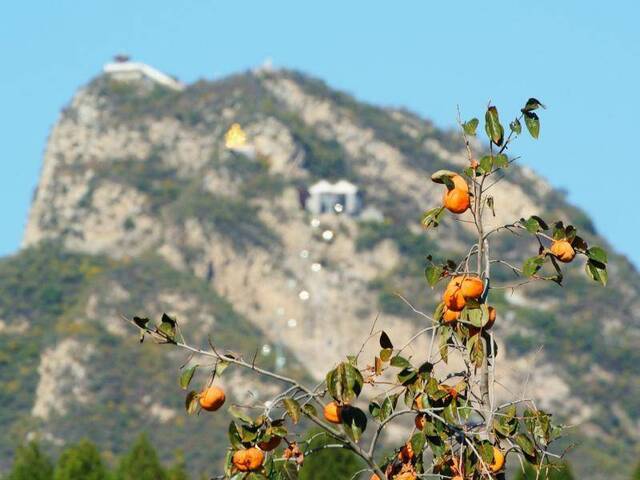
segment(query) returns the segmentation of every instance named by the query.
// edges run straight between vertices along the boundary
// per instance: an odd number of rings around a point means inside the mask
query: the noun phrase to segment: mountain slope
[[[399,291],[420,309],[432,310],[436,297],[421,278],[425,255],[459,255],[472,234],[463,223],[448,222],[434,234],[425,235],[417,225],[421,211],[439,202],[440,190],[427,182],[427,175],[440,168],[460,169],[465,161],[460,137],[406,111],[369,106],[297,72],[259,71],[212,82],[200,81],[179,92],[148,84],[122,83],[101,75],[78,92],[52,131],[24,239],[26,250],[2,264],[11,272],[40,254],[44,260],[18,277],[38,285],[39,271],[59,256],[73,258],[74,267],[101,270],[67,290],[39,293],[33,305],[56,308],[43,316],[40,310],[13,313],[8,302],[1,314],[6,323],[0,342],[16,342],[25,362],[21,369],[20,398],[11,408],[25,421],[0,420],[20,434],[40,430],[55,439],[73,440],[82,430],[68,412],[82,412],[102,433],[92,430],[96,439],[117,451],[117,438],[143,427],[153,431],[165,449],[176,443],[192,451],[199,469],[206,464],[207,449],[187,442],[189,429],[203,429],[203,422],[182,416],[174,371],[137,376],[124,365],[177,365],[182,362],[158,348],[138,347],[119,319],[119,313],[174,311],[200,341],[213,329],[227,344],[248,353],[264,342],[295,354],[298,374],[319,375],[318,366],[335,361],[361,343],[378,311],[382,312],[379,324],[398,338],[408,338],[422,321],[393,294]],[[640,359],[639,275],[623,257],[613,256],[608,287],[600,290],[587,283],[575,265],[565,288],[543,285],[493,296],[502,314],[497,333],[506,344],[499,367],[506,390],[520,391],[528,371],[527,394],[578,427],[574,438],[582,443],[573,455],[582,478],[624,477],[612,467],[632,457],[640,423],[640,377],[634,369]],[[497,225],[535,214],[572,221],[592,241],[607,246],[586,215],[530,170],[513,166],[495,194]],[[363,190],[365,206],[377,209],[384,221],[325,214],[316,220],[300,206],[300,191],[321,178],[348,178]],[[518,263],[536,250],[506,235],[493,246],[494,255]],[[257,154],[247,155],[225,149],[224,134],[232,123],[241,123]],[[0,285],[0,293],[8,299],[21,283]],[[52,285],[68,281],[54,276],[61,268],[52,263]],[[59,370],[72,372],[63,379],[48,374]],[[509,272],[497,271],[498,280],[509,282]],[[330,242],[322,238],[325,229],[334,233]],[[51,396],[67,409],[50,405]],[[11,376],[6,362],[1,374]]]

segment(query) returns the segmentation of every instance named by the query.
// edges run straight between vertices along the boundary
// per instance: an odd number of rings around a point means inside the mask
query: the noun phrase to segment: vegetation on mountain
[[[54,471],[53,480],[108,480],[109,476],[108,471],[102,460],[99,452],[96,446],[88,440],[82,440],[78,444],[70,446],[63,451],[58,460]]]
[[[53,476],[53,465],[48,456],[44,453],[36,442],[31,442],[26,445],[20,446],[16,451],[15,459],[11,470],[5,480],[51,480]]]

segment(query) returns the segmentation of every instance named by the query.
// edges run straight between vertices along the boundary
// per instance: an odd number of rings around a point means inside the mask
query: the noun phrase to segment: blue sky
[[[454,124],[456,105],[460,103],[464,116],[481,113],[490,98],[507,118],[531,95],[549,106],[543,113],[541,137],[538,142],[528,139],[518,142],[514,151],[523,155],[523,160],[556,186],[567,189],[571,201],[584,208],[617,249],[640,266],[640,250],[636,245],[640,220],[635,202],[638,189],[635,167],[639,159],[635,142],[640,111],[640,34],[637,28],[640,4],[632,1],[504,1],[484,2],[374,1],[304,1],[128,0],[92,1],[29,0],[4,4],[0,27],[1,80],[0,101],[1,176],[0,201],[3,234],[0,238],[0,255],[15,251],[19,245],[48,134],[59,113],[77,87],[87,82],[115,52],[125,52],[189,82],[202,78],[213,78],[256,66],[269,56],[275,65],[300,69],[318,76],[361,99],[385,105],[405,106],[447,127]]]

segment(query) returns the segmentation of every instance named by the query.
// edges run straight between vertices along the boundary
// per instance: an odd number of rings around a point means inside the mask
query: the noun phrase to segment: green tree
[[[640,465],[639,463],[635,470],[632,477],[632,480],[640,480]]]
[[[52,480],[53,476],[53,466],[51,461],[48,456],[44,453],[36,442],[31,442],[26,445],[20,446],[17,450],[13,466],[6,480]]]
[[[108,477],[108,471],[103,463],[99,452],[94,444],[87,440],[82,440],[78,444],[70,446],[61,455],[56,466],[54,474],[54,480],[106,480]]]
[[[168,470],[167,475],[169,480],[189,480],[189,476],[186,469],[186,464],[183,453],[179,451],[176,454],[176,459],[174,463]]]
[[[515,479],[516,480],[575,480],[568,462],[563,462],[552,464],[542,470],[539,477],[538,477],[535,469],[527,463],[524,474],[519,468],[518,474]]]
[[[121,460],[116,475],[116,480],[168,480],[167,473],[159,461],[156,450],[145,435],[141,434],[136,441],[129,452]]]
[[[299,475],[299,480],[348,480],[354,477],[354,474],[366,467],[363,461],[356,455],[352,452],[343,448],[327,448],[328,445],[336,444],[336,442],[332,442],[325,434],[315,430],[310,437],[309,449],[314,452],[305,457],[304,463]]]

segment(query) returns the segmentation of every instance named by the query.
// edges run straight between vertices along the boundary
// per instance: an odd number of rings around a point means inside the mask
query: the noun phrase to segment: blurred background
[[[637,460],[640,425],[640,330],[638,224],[634,179],[640,44],[636,24],[640,8],[635,2],[509,2],[438,4],[423,2],[219,2],[211,0],[114,2],[16,2],[5,6],[0,25],[0,45],[3,61],[0,127],[3,187],[0,196],[4,231],[0,243],[0,359],[0,430],[12,433],[0,440],[0,472],[10,470],[18,445],[35,438],[52,459],[86,436],[97,445],[107,465],[126,469],[128,447],[158,449],[161,462],[194,475],[215,473],[222,452],[213,454],[197,440],[200,434],[224,444],[225,419],[186,419],[174,370],[181,360],[137,342],[118,315],[174,313],[186,321],[194,342],[216,330],[222,342],[245,352],[258,350],[265,365],[308,379],[318,375],[317,367],[351,352],[377,313],[387,329],[407,338],[421,323],[394,295],[400,291],[422,309],[432,309],[437,297],[423,281],[424,256],[460,254],[470,233],[458,225],[449,225],[430,238],[419,229],[420,214],[440,198],[426,177],[437,168],[460,168],[462,145],[455,128],[458,105],[463,119],[481,117],[489,101],[498,106],[505,125],[531,96],[545,104],[538,141],[522,134],[510,152],[520,158],[496,199],[498,222],[536,213],[572,221],[589,240],[611,251],[610,285],[602,290],[583,279],[580,265],[572,265],[567,288],[544,285],[494,299],[503,314],[497,328],[505,343],[504,396],[521,385],[524,374],[535,364],[530,393],[576,428],[569,442],[578,444],[570,456],[577,478],[629,478]],[[228,388],[236,400],[253,398],[262,386],[236,372],[230,375]],[[536,252],[506,236],[495,251],[518,263]],[[29,463],[42,452],[20,450]],[[506,283],[508,272],[496,273]]]

